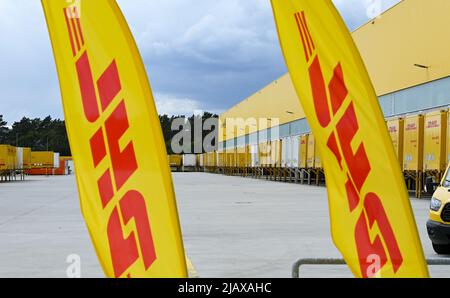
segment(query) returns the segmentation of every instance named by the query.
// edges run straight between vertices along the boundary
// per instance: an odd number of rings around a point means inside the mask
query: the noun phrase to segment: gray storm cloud
[[[195,0],[169,0],[159,1],[137,0],[118,0],[132,30],[147,69],[159,112],[170,114],[191,114],[194,108],[217,112],[224,111],[285,73],[286,69],[277,38],[269,1],[253,0]],[[0,87],[2,98],[0,102],[0,112],[9,123],[18,120],[23,116],[40,117],[48,115],[63,118],[57,78],[45,21],[39,1],[15,0],[0,0]],[[368,21],[367,8],[373,0],[334,0],[335,3],[351,30]],[[393,0],[381,0],[383,11],[399,1]]]

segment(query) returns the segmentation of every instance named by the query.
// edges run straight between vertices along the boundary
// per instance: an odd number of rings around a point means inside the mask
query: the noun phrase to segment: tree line
[[[33,119],[25,117],[9,126],[7,122],[3,120],[3,115],[0,115],[0,144],[5,144],[20,147],[29,147],[34,151],[51,151],[58,152],[63,156],[71,156],[71,152],[64,120],[54,119],[50,116],[45,117],[44,119],[36,118]],[[201,116],[192,116],[188,118],[184,116],[176,116],[160,115],[159,117],[168,154],[172,154],[171,141],[174,136],[180,131],[172,131],[172,122],[177,118],[186,118],[192,128],[191,132],[192,136],[191,141],[193,147],[194,143],[193,130],[195,118]],[[202,123],[209,118],[218,118],[218,116],[210,113],[205,112],[201,119]],[[212,131],[203,131],[204,136]]]

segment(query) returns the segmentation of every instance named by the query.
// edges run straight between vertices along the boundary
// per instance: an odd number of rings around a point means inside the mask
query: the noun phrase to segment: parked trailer
[[[34,169],[49,168],[53,168],[54,158],[54,152],[50,151],[32,151],[31,154],[31,168]]]
[[[294,180],[297,181],[297,177],[298,175],[297,170],[298,166],[299,144],[299,136],[291,136],[282,139],[282,157],[281,166],[283,170],[283,181],[290,181]]]
[[[423,161],[424,179],[427,192],[431,195],[434,191],[434,185],[440,181],[444,171],[445,171],[447,164],[446,142],[447,116],[448,111],[435,111],[425,114],[424,121],[424,136]]]
[[[172,154],[170,155],[168,155],[169,163],[169,165],[172,171],[181,171],[182,169],[182,163],[183,157],[182,155]]]
[[[446,165],[450,163],[450,110],[443,111],[432,111],[425,114],[409,115],[405,117],[392,118],[385,120],[392,142],[393,146],[403,172],[408,189],[415,190],[416,197],[420,197],[425,182],[427,190],[431,189],[430,185],[434,186]],[[295,180],[299,177],[302,184],[306,177],[309,183],[315,180],[317,185],[323,180],[324,175],[321,156],[312,134],[306,134],[299,136],[284,137],[278,140],[266,141],[246,146],[247,158],[235,151],[244,150],[240,147],[222,151],[222,158],[220,153],[215,153],[219,170],[221,165],[232,173],[243,173],[240,169],[245,168],[255,177],[264,177],[268,179],[292,181],[290,169],[296,169]]]
[[[0,145],[0,181],[6,181],[10,180],[15,179],[15,171],[17,168],[17,158],[16,147],[8,145]]]
[[[269,167],[269,179],[273,180],[277,180],[281,179],[282,175],[281,164],[282,144],[281,140],[274,140],[270,142],[269,143],[270,156]]]
[[[188,172],[197,170],[196,169],[196,161],[197,159],[195,154],[184,154],[183,157],[183,164],[182,166],[183,172]]]
[[[73,159],[67,160],[66,168],[67,174],[68,175],[72,175],[70,174],[75,173],[75,169],[73,160],[71,160]]]
[[[16,147],[16,169],[18,170],[22,170],[23,168],[23,149],[25,148],[21,147]]]
[[[307,155],[308,149],[308,134],[307,134],[300,136],[299,153],[299,168],[304,169],[305,169],[309,166],[307,166],[308,154]]]
[[[246,146],[240,146],[236,148],[236,166],[235,164],[236,169],[235,169],[234,173],[239,175],[246,176],[247,174],[247,169],[249,162],[248,163],[249,158],[248,147]]]
[[[66,175],[66,159],[59,157],[57,158],[59,159],[58,164],[59,166],[53,170],[53,175]]]
[[[32,164],[31,157],[31,148],[25,147],[22,148],[23,154],[23,169],[26,170],[30,169]]]
[[[205,171],[210,172],[216,172],[217,164],[217,156],[216,152],[208,152],[204,154],[206,159],[205,162]]]
[[[226,154],[224,150],[222,150],[217,152],[217,164],[219,169],[219,173],[225,174],[226,160]]]
[[[234,148],[230,148],[225,150],[226,154],[226,170],[228,175],[233,175],[236,165],[236,149]]]
[[[260,163],[259,156],[259,146],[256,144],[250,146],[251,162],[251,167],[254,168],[259,167]]]
[[[404,141],[403,164],[403,169],[406,181],[409,189],[414,189],[416,197],[420,197],[422,190],[423,162],[423,149],[424,127],[424,119],[423,115],[413,115],[405,118],[404,127]]]
[[[307,159],[307,169],[308,183],[310,184],[314,180],[316,185],[319,185],[321,180],[322,174],[322,163],[318,147],[316,144],[315,138],[313,134],[308,134]]]
[[[428,112],[425,116],[424,123],[424,149],[423,153],[424,155],[423,164],[424,171],[436,171],[441,172],[445,171],[447,165],[446,162],[446,145],[447,111]]]
[[[53,155],[53,168],[55,169],[60,167],[60,153],[55,152]]]
[[[196,157],[195,170],[198,171],[200,171],[201,167],[200,166],[201,154],[197,154],[195,155]]]
[[[16,163],[15,174],[17,174],[19,175],[21,180],[24,180],[25,176],[24,163],[24,149],[26,148],[20,147],[16,147]]]
[[[58,174],[63,175],[70,175],[72,174],[74,169],[73,162],[73,158],[70,156],[60,156],[60,166],[58,170]]]
[[[397,118],[395,119],[391,119],[387,121],[387,125],[394,149],[400,165],[401,165],[403,160],[404,134],[404,119],[402,118]]]

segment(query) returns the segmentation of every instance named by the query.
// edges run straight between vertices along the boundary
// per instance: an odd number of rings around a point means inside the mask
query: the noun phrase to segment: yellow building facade
[[[450,104],[450,41],[450,0],[403,0],[376,19],[355,30],[352,35],[364,61],[372,81],[384,113],[387,118],[397,117],[437,109],[447,108]],[[289,136],[298,136],[309,133],[309,127],[288,73],[281,77],[220,115],[219,124],[219,151],[249,144],[263,142]],[[233,127],[240,121],[246,123],[238,128]]]

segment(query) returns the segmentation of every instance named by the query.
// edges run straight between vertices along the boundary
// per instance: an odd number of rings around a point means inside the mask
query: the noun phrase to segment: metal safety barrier
[[[300,278],[300,267],[304,265],[346,265],[346,263],[344,259],[334,258],[304,258],[306,259],[301,259],[294,263],[293,267],[292,268],[292,277],[295,278]],[[428,259],[426,260],[428,265],[450,265],[450,258],[437,258],[433,259]]]

